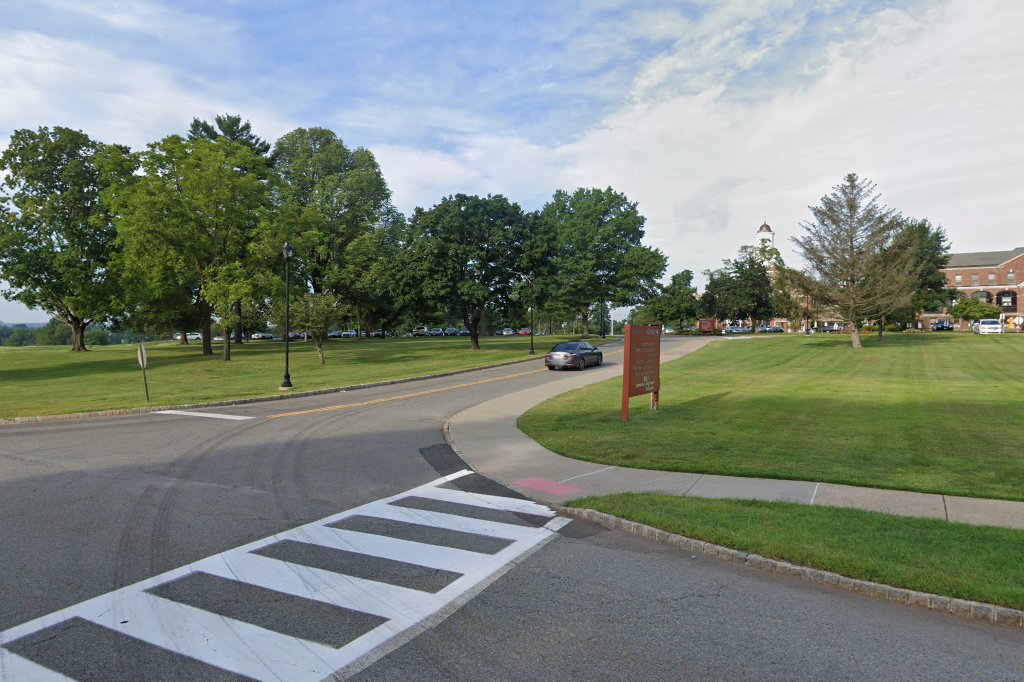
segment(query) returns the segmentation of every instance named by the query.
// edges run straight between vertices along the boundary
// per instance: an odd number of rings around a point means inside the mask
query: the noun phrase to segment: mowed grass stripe
[[[1024,335],[980,336],[965,334],[892,334],[880,346],[875,336],[866,337],[864,350],[852,350],[847,336],[790,336],[715,343],[663,367],[660,411],[650,412],[646,398],[634,398],[629,424],[620,423],[621,380],[589,386],[540,404],[518,419],[520,428],[544,446],[563,455],[602,464],[664,470],[817,481],[968,496],[1023,500],[1024,492]]]
[[[147,406],[142,375],[136,359],[136,345],[110,346],[95,346],[85,353],[71,353],[67,347],[0,348],[0,418],[66,414]],[[329,340],[325,347],[326,365],[321,367],[312,341],[290,343],[290,372],[295,393],[425,376],[528,359],[529,337],[482,337],[480,351],[472,351],[467,337]],[[214,356],[203,356],[198,342],[185,346],[170,342],[146,344],[151,406],[167,406],[232,400],[279,394],[284,371],[284,343],[259,341],[233,346],[231,362],[221,360],[221,343],[214,344]],[[539,354],[564,337],[541,337],[535,341]]]

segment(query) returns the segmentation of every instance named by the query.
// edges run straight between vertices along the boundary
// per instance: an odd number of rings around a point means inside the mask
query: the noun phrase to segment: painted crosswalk
[[[342,671],[357,669],[404,642],[425,623],[458,606],[569,522],[544,506],[528,500],[471,492],[455,486],[474,475],[468,469],[393,496],[224,552],[34,620],[0,633],[0,677],[3,681],[89,679],[130,676],[147,677],[147,670],[176,669],[185,675],[209,680],[239,675],[258,680],[319,680]]]

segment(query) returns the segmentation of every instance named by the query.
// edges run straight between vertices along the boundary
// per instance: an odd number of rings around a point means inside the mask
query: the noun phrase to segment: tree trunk
[[[475,351],[480,351],[479,330],[482,319],[482,310],[478,308],[473,310],[471,315],[467,314],[463,314],[463,319],[470,331],[471,349]]]
[[[243,344],[242,304],[240,300],[233,304],[234,313],[236,320],[234,330],[234,341],[238,344]],[[228,339],[228,334],[225,334],[225,339]]]
[[[882,316],[879,321],[878,338],[880,345],[883,341],[884,331],[886,321],[884,316]]]
[[[313,338],[319,358],[320,367],[325,366],[325,357],[323,349],[323,338],[319,336],[314,336]]]
[[[224,325],[223,330],[223,335],[224,339],[223,346],[223,361],[231,361],[231,329],[229,325]]]
[[[854,349],[858,349],[862,348],[862,346],[858,327],[855,325],[853,325],[852,334],[851,333],[852,346]]]
[[[183,327],[180,332],[180,336],[179,345],[188,345],[187,331]]]
[[[88,350],[85,345],[84,334],[88,323],[74,316],[68,324],[72,332],[72,351],[78,352],[81,351],[83,352]]]
[[[202,321],[202,337],[203,355],[212,355],[212,309],[204,300],[201,305],[203,318]]]

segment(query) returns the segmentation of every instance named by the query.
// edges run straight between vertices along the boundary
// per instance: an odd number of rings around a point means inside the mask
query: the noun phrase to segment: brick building
[[[964,296],[989,302],[1000,308],[1010,326],[1014,327],[1013,318],[1024,315],[1024,246],[1008,251],[965,253],[950,254],[948,266],[942,269],[947,279],[947,286],[954,288]]]

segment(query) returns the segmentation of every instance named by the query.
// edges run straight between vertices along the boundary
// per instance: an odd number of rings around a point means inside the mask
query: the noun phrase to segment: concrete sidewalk
[[[517,416],[547,399],[590,383],[621,376],[622,366],[617,363],[574,373],[558,373],[549,383],[492,400],[455,415],[446,425],[446,436],[453,449],[475,470],[538,501],[560,504],[575,498],[625,492],[648,492],[711,498],[745,498],[864,509],[898,515],[934,518],[971,524],[1024,529],[1024,502],[991,500],[810,482],[643,470],[600,465],[567,458],[545,449],[516,428]],[[731,340],[691,337],[666,337],[661,350],[662,362],[670,361],[713,342],[740,342]],[[615,348],[606,348],[606,357],[615,358]]]

